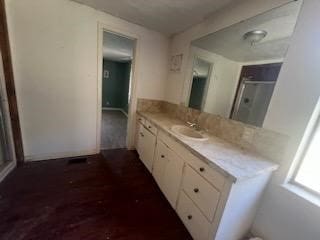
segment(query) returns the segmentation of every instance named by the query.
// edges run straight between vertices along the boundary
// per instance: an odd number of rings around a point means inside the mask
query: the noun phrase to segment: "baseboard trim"
[[[117,108],[107,107],[102,107],[102,110],[119,110],[120,112],[121,108]]]
[[[100,151],[96,149],[87,151],[72,152],[56,153],[40,155],[25,156],[25,161],[28,162],[44,161],[49,160],[65,158],[79,157],[83,156],[94,155],[99,153]]]
[[[125,115],[126,115],[127,118],[128,116],[128,115],[123,109],[119,108],[113,108],[103,107],[102,110],[109,111],[111,110],[116,111],[120,111]]]
[[[16,166],[16,162],[14,161],[8,163],[7,164],[1,172],[0,175],[0,182],[2,182]]]

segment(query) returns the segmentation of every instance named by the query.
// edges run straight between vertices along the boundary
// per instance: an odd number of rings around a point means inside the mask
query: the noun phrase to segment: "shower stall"
[[[262,126],[271,100],[277,79],[281,69],[282,63],[278,62],[279,63],[273,63],[254,65],[247,65],[243,66],[241,72],[238,87],[235,96],[233,106],[231,111],[230,118],[248,124],[260,127]]]
[[[234,110],[231,117],[232,119],[243,122],[249,124],[261,127],[263,123],[270,101],[272,96],[276,81],[253,81],[247,78],[243,78],[237,96]]]

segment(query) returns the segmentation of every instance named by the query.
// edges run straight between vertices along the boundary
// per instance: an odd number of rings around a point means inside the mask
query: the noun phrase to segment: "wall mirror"
[[[231,26],[195,40],[191,44],[190,54],[188,62],[182,102],[189,107],[256,126],[262,126],[277,80],[283,61],[290,43],[290,40],[294,30],[302,1],[294,1],[287,4]]]

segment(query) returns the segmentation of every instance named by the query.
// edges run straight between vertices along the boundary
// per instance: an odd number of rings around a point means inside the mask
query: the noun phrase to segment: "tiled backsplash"
[[[138,99],[137,107],[137,111],[150,112],[161,112],[163,111],[162,106],[164,103],[163,101],[147,99]]]
[[[257,152],[261,155],[279,163],[283,158],[285,153],[289,138],[286,136],[267,129],[252,126],[216,115],[203,112],[180,105],[170,103],[165,101],[144,99],[139,99],[137,110],[142,111],[161,113],[166,113],[185,122],[193,122],[198,124],[201,129],[205,130],[214,135],[227,141],[240,146],[241,147]]]

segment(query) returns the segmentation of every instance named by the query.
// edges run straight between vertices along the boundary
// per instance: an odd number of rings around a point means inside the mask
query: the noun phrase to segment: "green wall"
[[[131,62],[124,62],[126,63],[112,61],[103,59],[103,71],[108,69],[109,73],[109,77],[106,79],[103,75],[102,92],[102,107],[116,108],[120,108],[127,112],[128,112],[128,97],[130,78]]]
[[[189,106],[190,108],[194,108],[200,110],[201,110],[202,100],[203,100],[206,83],[207,78],[203,77],[193,77],[193,79],[191,91],[190,95]]]

